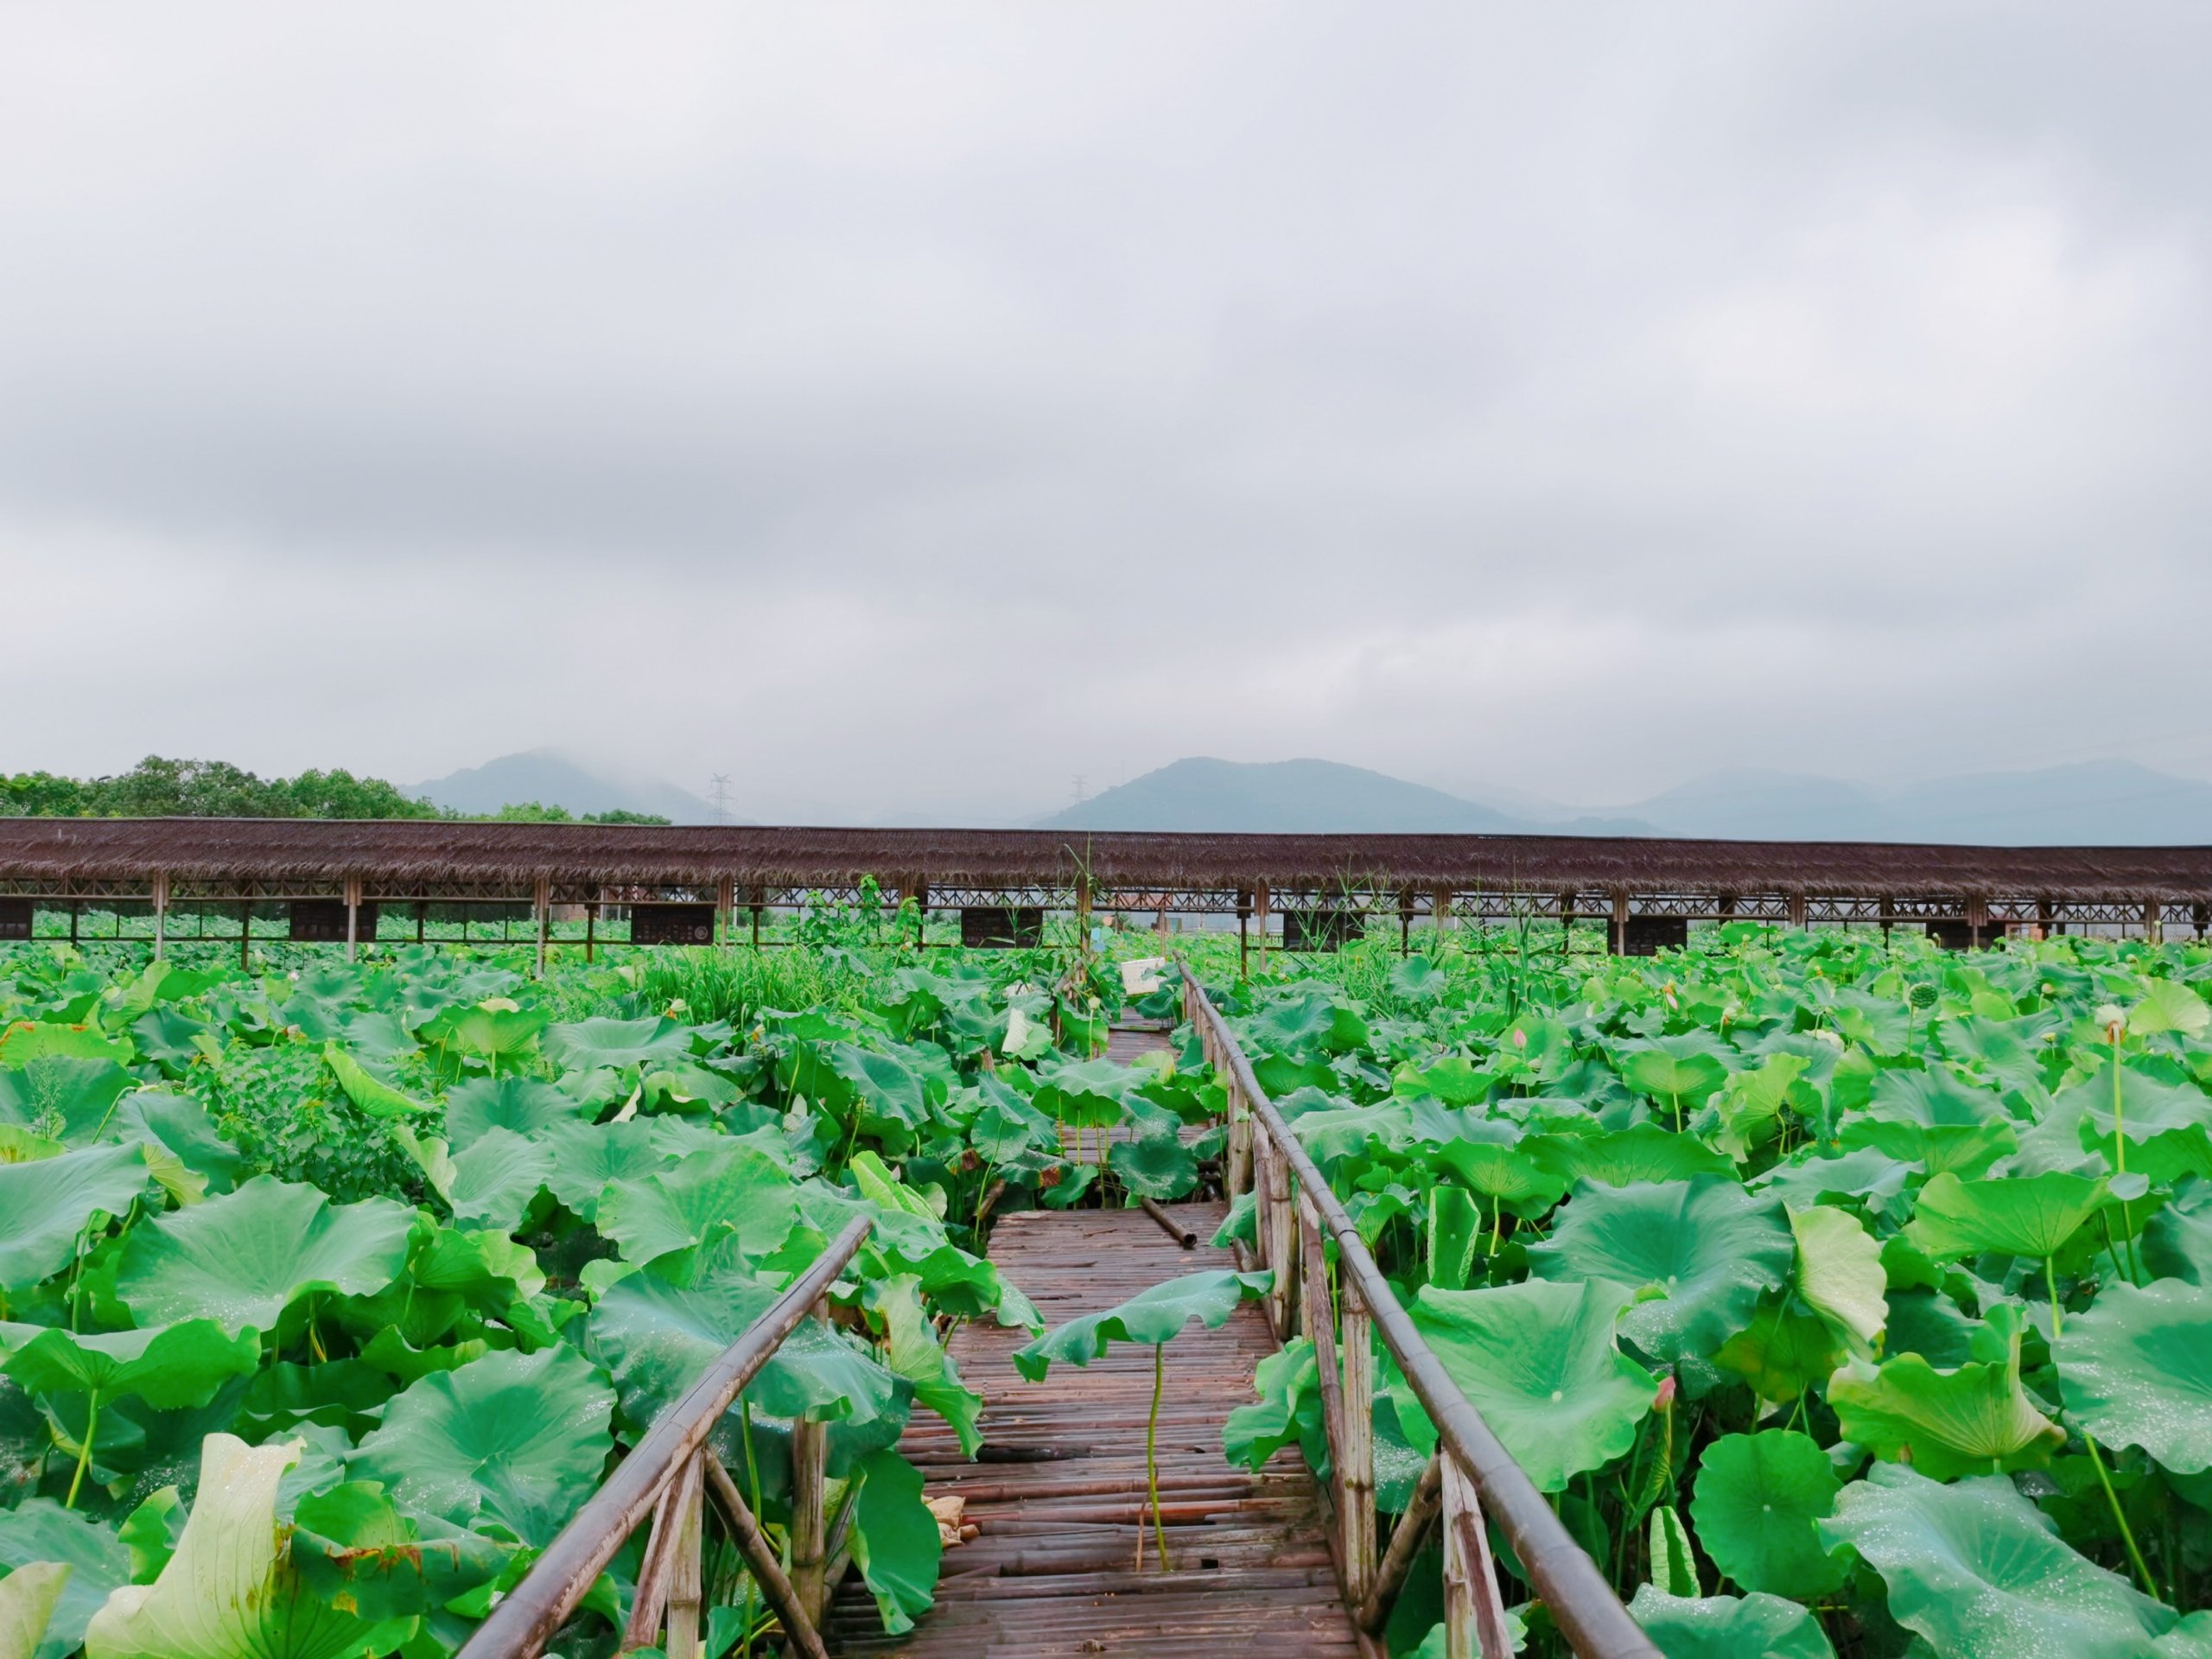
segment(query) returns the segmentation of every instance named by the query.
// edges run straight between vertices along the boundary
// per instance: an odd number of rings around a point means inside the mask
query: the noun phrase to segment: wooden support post
[[[542,978],[545,971],[550,925],[550,876],[541,875],[536,880],[533,898],[536,927],[536,976]]]
[[[707,1494],[735,1543],[765,1602],[782,1624],[787,1642],[804,1659],[828,1659],[823,1642],[812,1621],[800,1609],[793,1586],[724,1465],[709,1446],[704,1450]]]
[[[78,944],[81,907],[81,900],[72,899],[69,903],[69,941],[73,948]]]
[[[346,958],[349,963],[357,960],[359,939],[359,920],[362,893],[362,884],[359,878],[349,876],[345,880],[344,897],[346,916]]]
[[[595,899],[587,906],[587,930],[585,945],[585,961],[588,964],[595,959],[595,925],[600,906]]]
[[[1268,884],[1262,880],[1255,885],[1256,932],[1258,937],[1260,967],[1262,973],[1267,970],[1268,925],[1271,896]]]
[[[824,1485],[826,1471],[827,1423],[803,1417],[794,1424],[791,1440],[791,1509],[790,1529],[792,1584],[798,1602],[810,1621],[818,1623],[823,1610],[826,1585]]]
[[[1344,1436],[1338,1452],[1341,1490],[1340,1528],[1343,1535],[1346,1599],[1355,1606],[1363,1603],[1374,1583],[1377,1527],[1374,1459],[1372,1320],[1355,1286],[1347,1279],[1339,1288]]]
[[[683,1552],[687,1533],[691,1547],[690,1584],[697,1584],[698,1504],[701,1489],[701,1467],[696,1454],[671,1476],[656,1505],[646,1548],[639,1567],[631,1609],[619,1650],[625,1653],[657,1645],[665,1614],[673,1636],[676,1622],[675,1599],[685,1588]],[[685,1651],[682,1659],[696,1659],[698,1592],[692,1588],[693,1648]],[[678,1659],[673,1643],[666,1649],[670,1659]]]
[[[1092,906],[1092,893],[1089,874],[1085,872],[1077,874],[1075,887],[1075,918],[1078,938],[1078,954],[1081,960],[1088,962],[1090,951],[1090,919]]]
[[[251,899],[241,902],[240,910],[241,929],[239,965],[242,971],[250,967],[251,926],[252,906]]]
[[[1626,932],[1630,912],[1630,897],[1626,889],[1618,889],[1613,893],[1610,938],[1610,951],[1616,956],[1624,956],[1626,952]]]
[[[1433,1525],[1441,1504],[1441,1466],[1445,1453],[1432,1455],[1406,1508],[1395,1523],[1390,1542],[1367,1593],[1354,1615],[1359,1629],[1372,1636],[1379,1636],[1386,1626],[1391,1612]]]
[[[428,904],[424,901],[416,901],[415,907],[415,942],[418,946],[424,944]]]
[[[1251,913],[1251,900],[1249,890],[1239,890],[1236,908],[1239,938],[1239,979],[1249,978],[1249,925]]]
[[[666,1617],[666,1659],[700,1659],[704,1595],[702,1568],[702,1463],[703,1451],[686,1463],[677,1517],[678,1534]]]
[[[1268,1266],[1274,1275],[1267,1298],[1270,1319],[1279,1341],[1287,1342],[1295,1332],[1295,1303],[1294,1293],[1297,1272],[1294,1213],[1291,1205],[1288,1167],[1281,1152],[1262,1136],[1265,1149],[1264,1224]]]
[[[166,872],[157,870],[152,877],[152,896],[155,920],[155,958],[161,961],[165,952],[166,933],[166,915],[168,899],[168,879]]]
[[[1806,893],[1800,891],[1789,893],[1787,898],[1788,910],[1788,925],[1792,930],[1802,931],[1807,929],[1808,911]]]
[[[1446,1634],[1446,1653],[1452,1659],[1510,1659],[1512,1649],[1480,1505],[1473,1484],[1452,1457],[1442,1458],[1443,1514],[1445,1525],[1444,1569]]]
[[[716,881],[714,923],[715,944],[716,949],[725,949],[729,945],[734,909],[734,884],[731,878],[724,877]]]

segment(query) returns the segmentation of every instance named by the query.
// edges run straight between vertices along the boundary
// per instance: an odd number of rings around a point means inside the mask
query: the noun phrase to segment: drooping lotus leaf
[[[684,1028],[664,1016],[650,1016],[632,1020],[596,1017],[576,1022],[552,1024],[544,1030],[540,1044],[543,1053],[564,1067],[587,1071],[601,1067],[620,1067],[682,1058],[689,1052],[690,1035]]]
[[[1103,1356],[1113,1341],[1158,1344],[1172,1340],[1194,1319],[1211,1330],[1225,1323],[1241,1301],[1265,1294],[1272,1274],[1217,1270],[1186,1275],[1154,1286],[1113,1307],[1071,1320],[1013,1352],[1014,1366],[1031,1382],[1041,1382],[1053,1361],[1083,1366]]]
[[[2006,1020],[1978,1015],[1941,1021],[1936,1027],[1936,1038],[1950,1058],[1977,1071],[2001,1087],[2019,1088],[2037,1085],[2044,1080],[2042,1060],[2050,1047],[2043,1039],[2058,1023],[2054,1014],[2040,1013]]]
[[[1887,1321],[1886,1281],[1879,1247],[1854,1215],[1846,1211],[1818,1205],[1789,1213],[1789,1222],[1799,1248],[1791,1284],[1800,1300],[1830,1324],[1855,1353],[1870,1357]]]
[[[1454,1138],[1439,1147],[1435,1159],[1453,1172],[1470,1191],[1504,1207],[1532,1214],[1551,1206],[1566,1192],[1567,1181],[1556,1169],[1517,1146]]]
[[[28,1646],[10,1650],[0,1634],[0,1654],[60,1659],[81,1645],[86,1624],[113,1589],[130,1581],[132,1566],[130,1554],[114,1531],[46,1497],[33,1496],[11,1510],[0,1510],[0,1567],[14,1575],[39,1562],[65,1565],[70,1571],[43,1624],[43,1634]]]
[[[2186,1177],[2176,1188],[2172,1198],[2143,1227],[2139,1246],[2145,1269],[2156,1279],[2178,1279],[2195,1286],[2212,1283],[2212,1182],[2198,1177]]]
[[[1810,1436],[1784,1430],[1767,1430],[1757,1433],[1725,1435],[1707,1446],[1700,1459],[1690,1512],[1700,1540],[1724,1575],[1745,1589],[1808,1601],[1839,1588],[1849,1574],[1848,1559],[1830,1553],[1814,1524],[1831,1514],[1840,1484],[1827,1452]]]
[[[1904,1188],[1916,1173],[1913,1167],[1869,1146],[1839,1157],[1808,1157],[1777,1165],[1750,1183],[1752,1189],[1780,1195],[1793,1210],[1808,1208],[1832,1198],[1861,1201],[1875,1214],[1897,1213],[1903,1209]]]
[[[2171,1033],[2190,1039],[2202,1038],[2212,1023],[2212,1007],[2188,986],[2173,980],[2152,980],[2145,986],[2143,996],[2126,1014],[2127,1033],[2139,1037]]]
[[[862,1132],[876,1135],[900,1152],[929,1119],[929,1096],[924,1077],[905,1058],[849,1043],[830,1045],[826,1056],[830,1071],[848,1086]]]
[[[1731,1160],[1691,1135],[1678,1134],[1653,1121],[1593,1135],[1558,1135],[1531,1138],[1524,1147],[1569,1184],[1581,1182],[1615,1186],[1683,1180],[1703,1175],[1732,1178],[1736,1171]]]
[[[233,1188],[246,1162],[237,1147],[219,1135],[204,1104],[195,1097],[155,1089],[137,1089],[122,1098],[110,1124],[109,1139],[152,1141],[172,1155],[182,1167],[202,1179],[204,1191],[222,1193]],[[149,1166],[159,1155],[149,1151]]]
[[[1366,1022],[1331,989],[1309,985],[1285,993],[1242,1022],[1238,1036],[1249,1052],[1300,1057],[1350,1052],[1366,1044],[1370,1034]]]
[[[1427,1192],[1426,1243],[1428,1282],[1440,1289],[1467,1289],[1474,1278],[1474,1265],[1486,1239],[1490,1222],[1471,1194],[1457,1186],[1438,1184]]]
[[[1707,1100],[1726,1079],[1730,1071],[1724,1052],[1707,1033],[1694,1032],[1624,1045],[1616,1056],[1617,1071],[1630,1086],[1647,1095],[1678,1121]]]
[[[0,1122],[10,1122],[67,1142],[81,1143],[99,1137],[111,1118],[117,1102],[137,1080],[112,1058],[52,1054],[41,1056],[18,1066],[0,1066]]]
[[[551,1154],[545,1185],[563,1205],[588,1222],[595,1219],[602,1196],[613,1183],[637,1179],[664,1168],[670,1160],[653,1139],[656,1120],[632,1120],[596,1125],[578,1121],[552,1126],[534,1137]]]
[[[556,1125],[576,1122],[581,1108],[579,1101],[537,1078],[510,1075],[494,1078],[474,1078],[450,1090],[446,1100],[446,1139],[455,1155],[461,1154],[487,1130],[498,1127],[527,1137]]]
[[[157,1217],[133,1230],[125,1244],[117,1292],[136,1318],[149,1323],[211,1319],[228,1332],[273,1330],[283,1308],[297,1297],[313,1292],[369,1295],[394,1281],[404,1267],[416,1212],[405,1205],[378,1198],[335,1206],[317,1189],[261,1175],[228,1195]]]
[[[642,1433],[668,1405],[681,1398],[711,1363],[781,1296],[780,1287],[726,1268],[687,1288],[678,1288],[646,1274],[630,1276],[608,1289],[589,1317],[588,1351],[607,1370],[620,1391],[625,1420]],[[834,1331],[813,1320],[797,1327],[746,1390],[756,1413],[785,1420],[804,1415],[823,1421],[869,1421],[905,1408],[899,1377]]]
[[[745,1255],[756,1259],[773,1252],[787,1240],[798,1215],[794,1185],[787,1174],[763,1154],[732,1141],[689,1158],[673,1168],[615,1181],[599,1200],[596,1224],[601,1233],[617,1244],[626,1260],[642,1263],[727,1239]]]
[[[1443,1291],[1424,1287],[1409,1310],[1415,1325],[1453,1378],[1541,1491],[1562,1491],[1573,1475],[1601,1466],[1628,1449],[1657,1391],[1657,1381],[1618,1350],[1615,1326],[1625,1294],[1605,1282],[1557,1283],[1534,1281],[1491,1289]]]
[[[328,1603],[344,1601],[362,1617],[376,1620],[410,1618],[431,1613],[499,1576],[515,1558],[517,1548],[423,1514],[404,1510],[374,1482],[345,1482],[301,1498],[295,1510],[289,1561],[308,1593]]]
[[[1834,1648],[1808,1609],[1776,1596],[1756,1592],[1745,1597],[1676,1598],[1648,1583],[1639,1587],[1628,1610],[1667,1659],[1834,1659]]]
[[[38,1561],[19,1567],[0,1580],[0,1654],[6,1659],[29,1659],[43,1651],[43,1638],[73,1569],[70,1565],[57,1561]]]
[[[433,1113],[437,1109],[430,1103],[416,1099],[372,1071],[334,1041],[326,1046],[323,1059],[346,1098],[359,1109],[373,1117],[389,1120],[404,1120]]]
[[[501,1060],[526,1052],[549,1022],[545,1012],[518,1007],[501,997],[470,1005],[456,1005],[448,1007],[417,1029],[417,1034],[425,1046],[484,1058],[496,1069]]]
[[[228,1378],[251,1374],[260,1360],[259,1336],[250,1331],[232,1338],[213,1319],[196,1319],[173,1325],[114,1332],[78,1334],[61,1328],[0,1323],[0,1369],[33,1394],[93,1394],[104,1400],[124,1395],[136,1395],[164,1410],[206,1405]]]
[[[871,1452],[859,1459],[851,1476],[861,1483],[854,1513],[852,1533],[853,1560],[876,1602],[885,1631],[895,1636],[912,1630],[916,1618],[931,1607],[941,1562],[942,1541],[936,1517],[924,1503],[922,1473],[889,1448]]]
[[[405,1624],[373,1623],[302,1592],[276,1514],[280,1484],[302,1449],[298,1440],[256,1448],[227,1433],[213,1433],[203,1444],[199,1494],[175,1552],[153,1585],[128,1585],[116,1590],[90,1623],[86,1637],[86,1659],[335,1659],[364,1651],[381,1652],[407,1633]]]
[[[25,1163],[0,1163],[0,1290],[35,1286],[67,1265],[75,1252],[79,1234],[94,1214],[122,1215],[149,1185],[149,1169],[143,1153],[137,1146],[101,1145]]]
[[[1752,1149],[1774,1138],[1797,1081],[1810,1064],[1807,1057],[1780,1052],[1768,1056],[1757,1069],[1734,1074],[1713,1097],[1720,1123],[1714,1144],[1739,1163],[1748,1158]]]
[[[1136,1081],[1128,1068],[1107,1059],[1068,1063],[1039,1072],[1039,1084],[1031,1101],[1035,1109],[1065,1127],[1108,1127],[1120,1123],[1126,1109],[1126,1101]]]
[[[1230,1462],[1256,1471],[1286,1446],[1300,1445],[1309,1452],[1309,1466],[1319,1474],[1327,1467],[1327,1450],[1323,1424],[1318,1366],[1311,1338],[1299,1336],[1258,1362],[1253,1383],[1259,1400],[1233,1408],[1224,1425],[1224,1451]]]
[[[969,1141],[980,1155],[993,1164],[1003,1163],[1033,1147],[1056,1143],[1057,1133],[1054,1123],[1005,1085],[988,1077],[983,1084],[984,1103],[969,1126]]]
[[[1832,1544],[1848,1544],[1884,1579],[1891,1616],[1944,1655],[2068,1656],[2069,1659],[2141,1659],[2177,1616],[2058,1539],[2054,1524],[2004,1478],[1982,1476],[1944,1484],[1903,1465],[1879,1463],[1840,1494],[1835,1516],[1817,1525]]]
[[[593,1364],[564,1342],[534,1353],[494,1352],[450,1371],[429,1373],[395,1396],[386,1407],[382,1426],[363,1441],[348,1463],[352,1478],[384,1482],[398,1502],[464,1527],[497,1527],[525,1544],[547,1544],[595,1488],[611,1445],[609,1427],[615,1395]]]
[[[1487,1099],[1497,1079],[1492,1072],[1478,1069],[1463,1055],[1452,1054],[1404,1064],[1393,1076],[1393,1091],[1401,1095],[1431,1095],[1451,1108],[1475,1105]]]
[[[524,1215],[552,1173],[554,1153],[543,1143],[503,1127],[493,1127],[480,1134],[470,1146],[451,1160],[452,1172],[442,1192],[458,1222],[507,1232],[519,1225]]]
[[[1831,1322],[1808,1309],[1795,1292],[1771,1292],[1763,1294],[1748,1323],[1711,1355],[1713,1364],[1742,1378],[1762,1402],[1790,1402],[1808,1389],[1821,1387],[1847,1356],[1846,1339]]]
[[[1703,1176],[1694,1180],[1615,1187],[1585,1185],[1561,1209],[1549,1239],[1528,1249],[1531,1274],[1554,1281],[1594,1280],[1630,1294],[1649,1285],[1664,1289],[1665,1298],[1637,1303],[1622,1318],[1621,1332],[1654,1360],[1668,1365],[1686,1356],[1707,1356],[1748,1322],[1761,1292],[1786,1283],[1795,1258],[1795,1243],[1777,1200],[1750,1194],[1734,1181]]]
[[[2018,1366],[2018,1332],[2012,1332],[2011,1357],[2004,1361],[1979,1360],[1941,1371],[1916,1353],[1899,1354],[1878,1366],[1856,1358],[1834,1373],[1827,1395],[1844,1437],[1887,1459],[1904,1459],[1936,1479],[1970,1473],[1995,1473],[2041,1465],[2064,1443],[2064,1432],[2038,1411],[2022,1389]]]
[[[2113,1070],[2109,1061],[2096,1075],[2060,1091],[2051,1117],[2061,1122],[2074,1116],[2076,1142],[2110,1169],[2126,1169],[2170,1182],[2185,1173],[2212,1174],[2212,1100],[2193,1084],[2171,1082],[2123,1062],[2120,1067],[2120,1096],[2116,1111],[2113,1094]]]
[[[1198,1160],[1192,1151],[1182,1144],[1179,1137],[1172,1132],[1113,1143],[1109,1148],[1108,1165],[1128,1192],[1160,1202],[1186,1197],[1198,1184]]]
[[[2068,1407],[2082,1426],[2107,1445],[2140,1446],[2168,1470],[2190,1475],[2212,1467],[2212,1310],[2202,1290],[2167,1279],[2140,1288],[2119,1281],[2102,1288],[2088,1312],[2066,1317],[2055,1351]]]
[[[887,1278],[871,1287],[871,1305],[886,1322],[886,1361],[889,1369],[914,1384],[916,1400],[941,1415],[957,1432],[964,1455],[974,1458],[982,1439],[977,1425],[983,1402],[981,1396],[963,1385],[957,1366],[940,1342],[922,1303],[919,1276],[904,1274]]]
[[[1932,1258],[1950,1259],[1996,1250],[2040,1260],[2055,1255],[2108,1197],[2107,1183],[2057,1170],[2031,1176],[2015,1176],[1966,1181],[1948,1171],[1933,1177],[1921,1191],[1908,1234]]]

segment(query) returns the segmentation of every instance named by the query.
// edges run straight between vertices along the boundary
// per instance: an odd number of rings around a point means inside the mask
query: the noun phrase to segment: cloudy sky
[[[1872,779],[2120,756],[2212,776],[2205,675],[2212,497],[2212,13],[2197,5],[1667,5],[576,6],[7,6],[0,32],[0,767],[112,771],[153,750],[283,771],[336,763],[411,781],[518,748],[558,744],[697,788],[734,772],[738,801],[989,817],[1034,812],[1183,754],[1338,758],[1447,787],[1621,801],[1719,766],[1770,766]]]

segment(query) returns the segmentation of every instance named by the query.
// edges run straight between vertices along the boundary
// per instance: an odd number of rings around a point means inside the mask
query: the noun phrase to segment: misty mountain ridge
[[[539,749],[498,757],[475,767],[463,768],[436,779],[406,786],[407,791],[447,809],[465,813],[491,815],[511,804],[534,803],[580,815],[625,810],[662,816],[678,824],[706,824],[741,821],[718,815],[710,802],[672,785],[652,779],[616,780],[552,749]]]

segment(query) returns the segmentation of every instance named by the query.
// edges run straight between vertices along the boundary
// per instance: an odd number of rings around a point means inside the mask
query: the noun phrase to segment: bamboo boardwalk
[[[1172,1571],[1161,1573],[1147,1537],[1143,1570],[1135,1569],[1139,1519],[1146,1513],[1144,1443],[1153,1377],[1149,1350],[1120,1346],[1087,1369],[1055,1366],[1044,1384],[1026,1383],[1009,1361],[1022,1336],[987,1324],[963,1326],[950,1345],[964,1378],[985,1397],[983,1459],[965,1462],[950,1430],[932,1414],[918,1411],[902,1447],[926,1476],[931,1497],[961,1495],[979,1536],[946,1553],[935,1608],[906,1639],[885,1637],[857,1574],[844,1585],[826,1630],[833,1651],[986,1659],[1107,1654],[1238,1659],[1243,1654],[1351,1656],[1359,1653],[1331,1564],[1316,1485],[1295,1452],[1285,1452],[1257,1476],[1231,1467],[1223,1456],[1222,1427],[1230,1408],[1250,1401],[1253,1369],[1274,1346],[1260,1308],[1248,1303],[1218,1332],[1190,1331],[1166,1349],[1166,1386],[1159,1425],[1158,1463]],[[1206,1244],[1224,1208],[1205,1203],[1170,1207],[1202,1242],[1185,1252],[1141,1211],[1082,1211],[1012,1214],[994,1229],[991,1258],[1031,1295],[1048,1325],[1114,1305],[1147,1286],[1186,1272],[1233,1265],[1228,1254]]]

